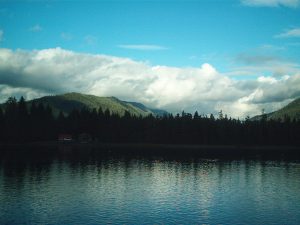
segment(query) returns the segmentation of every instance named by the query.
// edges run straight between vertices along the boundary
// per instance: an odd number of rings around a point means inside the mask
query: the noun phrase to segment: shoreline
[[[42,142],[10,143],[0,143],[0,152],[31,150],[31,149],[40,151],[53,150],[71,151],[94,152],[103,152],[129,154],[131,153],[152,154],[160,153],[165,154],[171,154],[204,155],[213,155],[217,156],[236,155],[240,156],[247,155],[270,155],[268,156],[277,155],[292,155],[300,157],[300,146],[276,146],[268,145],[264,146],[238,145],[203,145],[181,144],[168,144],[146,143],[110,143],[92,142],[88,143],[70,142],[48,141]]]
[[[104,142],[86,142],[86,143],[74,141],[69,142],[53,141],[38,141],[34,142],[12,143],[7,142],[1,143],[0,141],[0,148],[5,147],[46,147],[51,146],[49,147],[55,146],[53,147],[60,146],[83,147],[105,147],[109,146],[114,147],[159,147],[182,148],[193,148],[208,149],[206,148],[213,149],[217,148],[228,149],[237,148],[258,149],[279,149],[283,148],[294,149],[299,149],[300,151],[300,146],[294,145],[245,145],[241,144],[237,145],[217,145],[213,144],[209,145],[191,144],[181,144],[159,143],[146,143],[132,142],[126,143]]]

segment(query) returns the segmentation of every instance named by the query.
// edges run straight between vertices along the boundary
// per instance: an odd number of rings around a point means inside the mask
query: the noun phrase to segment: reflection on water
[[[105,224],[109,223],[120,224],[180,224],[295,224],[300,224],[300,163],[291,161],[241,160],[226,160],[191,158],[168,158],[160,156],[147,157],[138,155],[127,157],[118,155],[90,154],[84,154],[70,150],[62,153],[41,151],[21,154],[1,155],[0,168],[0,224]]]

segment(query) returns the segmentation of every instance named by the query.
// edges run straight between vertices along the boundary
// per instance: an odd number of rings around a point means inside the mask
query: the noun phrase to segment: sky
[[[0,102],[4,102],[9,96],[23,97],[30,99],[51,94],[59,94],[73,91],[101,96],[114,96],[124,100],[141,102],[151,107],[161,108],[173,113],[182,111],[193,112],[197,110],[200,114],[217,113],[220,109],[229,116],[243,118],[261,113],[263,108],[267,113],[277,109],[300,96],[300,0],[150,0],[115,0],[63,1],[25,0],[21,1],[7,0],[0,0]]]

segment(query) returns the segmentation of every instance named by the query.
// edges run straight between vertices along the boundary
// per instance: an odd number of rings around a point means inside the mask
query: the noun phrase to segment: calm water
[[[296,161],[289,161],[277,160],[271,161],[254,159],[250,160],[226,160],[191,158],[182,159],[177,158],[132,156],[128,157],[91,154],[84,155],[68,151],[63,153],[28,153],[21,155],[1,155],[0,162],[0,224],[155,224],[300,224],[300,163]]]

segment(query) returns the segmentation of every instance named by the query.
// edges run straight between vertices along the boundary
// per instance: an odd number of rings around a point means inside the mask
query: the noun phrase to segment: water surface
[[[60,153],[46,153],[42,152],[34,153],[1,155],[0,168],[0,224],[153,224],[300,224],[300,165],[299,161],[285,160],[239,159],[232,160],[208,159],[190,157],[136,156],[126,156],[103,154],[83,154],[71,151]]]

